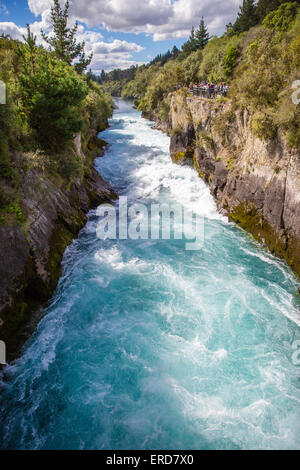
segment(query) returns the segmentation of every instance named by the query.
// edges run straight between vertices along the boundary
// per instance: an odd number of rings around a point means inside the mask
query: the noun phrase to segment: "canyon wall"
[[[89,209],[116,198],[116,195],[93,167],[93,158],[89,159],[84,155],[81,149],[81,137],[79,134],[75,140],[77,151],[81,158],[86,160],[84,176],[71,181],[60,180],[56,177],[51,178],[43,173],[41,165],[34,163],[36,156],[32,156],[32,164],[28,155],[16,152],[13,156],[15,166],[20,168],[19,181],[21,200],[20,204],[25,221],[20,224],[16,221],[0,226],[0,337],[6,344],[8,360],[13,359],[18,354],[19,350],[33,330],[42,312],[42,308],[54,293],[61,271],[61,261],[66,248],[84,225],[87,219],[86,215]]]
[[[156,121],[156,126],[169,133],[171,137],[170,151],[173,161],[177,163],[194,165],[200,176],[208,183],[212,193],[216,199],[219,209],[255,237],[260,242],[268,246],[273,253],[285,260],[300,277],[300,156],[299,151],[289,148],[280,132],[276,138],[263,140],[254,135],[252,123],[253,118],[248,110],[234,109],[229,100],[210,100],[193,97],[182,91],[169,95],[170,114],[168,122]]]

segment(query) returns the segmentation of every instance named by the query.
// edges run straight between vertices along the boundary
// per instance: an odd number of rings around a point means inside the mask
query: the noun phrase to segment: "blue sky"
[[[80,21],[79,40],[85,40],[87,49],[94,53],[92,68],[96,73],[100,73],[101,69],[110,70],[117,67],[124,68],[136,63],[141,64],[149,61],[159,53],[163,53],[175,45],[180,48],[188,36],[192,25],[197,26],[203,15],[208,25],[210,33],[219,35],[224,32],[225,24],[235,19],[241,0],[71,0],[70,15],[70,21]],[[50,32],[49,14],[52,0],[0,0],[0,32],[8,33],[12,36],[21,39],[27,23],[31,24],[32,29],[42,43],[40,32],[41,27]],[[65,1],[61,0],[62,6]]]

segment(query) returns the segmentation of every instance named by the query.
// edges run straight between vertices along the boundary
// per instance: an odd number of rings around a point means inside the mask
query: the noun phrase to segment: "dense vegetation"
[[[126,84],[130,81],[134,79],[136,71],[138,67],[136,66],[131,66],[130,68],[123,70],[119,69],[115,69],[109,72],[102,71],[100,75],[93,74],[91,70],[87,74],[90,79],[101,85],[103,90],[113,96],[121,96],[122,90]]]
[[[167,119],[169,110],[167,96],[178,88],[204,80],[212,82],[226,82],[230,84],[229,96],[232,100],[232,106],[247,107],[252,113],[252,128],[254,133],[262,139],[276,137],[279,128],[283,131],[288,142],[293,147],[300,147],[300,109],[291,100],[293,82],[300,77],[300,0],[287,3],[281,0],[259,0],[257,5],[251,0],[244,0],[235,23],[227,25],[225,34],[219,38],[215,36],[208,39],[208,33],[203,19],[196,31],[193,27],[190,37],[180,53],[163,63],[159,60],[140,67],[136,70],[134,80],[119,83],[124,98],[133,98],[137,107],[147,113],[154,113],[162,119]]]
[[[67,10],[57,10],[57,2],[54,2],[53,19],[62,29],[56,28],[57,47],[52,43],[52,52],[36,45],[36,39],[31,33],[28,26],[28,33],[23,42],[13,40],[9,37],[0,36],[0,78],[6,85],[7,105],[0,105],[0,223],[6,222],[10,215],[16,216],[22,222],[22,214],[19,204],[19,177],[25,167],[20,167],[19,160],[15,158],[18,153],[28,156],[27,163],[48,177],[52,176],[68,182],[84,174],[86,161],[77,153],[74,141],[75,135],[82,131],[83,147],[88,154],[88,146],[93,134],[105,128],[113,107],[112,99],[102,91],[99,85],[82,73],[90,59],[85,57],[82,44],[77,45],[72,32],[67,27]],[[64,47],[59,39],[65,34],[67,39]],[[24,156],[23,166],[27,162]],[[75,66],[70,65],[75,59]]]

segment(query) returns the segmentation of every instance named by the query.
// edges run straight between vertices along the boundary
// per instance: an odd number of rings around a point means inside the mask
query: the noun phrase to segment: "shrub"
[[[237,60],[239,52],[238,51],[240,40],[240,36],[235,36],[229,37],[225,35],[219,38],[213,38],[207,45],[203,51],[203,58],[199,68],[198,76],[199,80],[220,81],[226,81],[231,76]]]
[[[277,31],[286,31],[290,28],[291,24],[295,19],[298,5],[297,2],[289,3],[285,3],[281,5],[278,9],[269,13],[263,21],[263,26],[273,29]]]
[[[106,94],[101,90],[100,86],[93,82],[90,86],[90,90],[83,103],[83,107],[85,111],[87,119],[87,127],[95,130],[99,132],[105,129],[108,123],[108,118],[112,116],[114,105],[111,97]]]
[[[258,112],[256,113],[255,113],[251,120],[251,129],[254,135],[260,139],[262,140],[273,139],[276,137],[277,133],[277,129],[273,121],[270,117],[263,113],[259,112]]]
[[[84,165],[81,157],[74,151],[67,151],[63,156],[57,163],[58,163],[57,167],[57,171],[64,179],[69,180],[72,178],[80,177],[82,174]]]
[[[75,71],[72,67],[56,59],[50,54],[41,48],[37,54],[34,71],[31,67],[30,57],[25,47],[21,50],[22,56],[22,62],[23,66],[22,71],[18,76],[18,92],[20,96],[22,109],[27,116],[29,124],[40,147],[48,152],[54,153],[67,146],[74,138],[75,134],[82,129],[83,121],[79,111],[79,107],[82,101],[88,95],[88,87],[86,81],[80,76]]]
[[[169,103],[165,100],[163,100],[160,105],[159,109],[158,116],[162,121],[167,121],[169,116],[170,108],[170,107]]]
[[[223,66],[226,77],[231,77],[235,68],[237,60],[239,53],[238,49],[236,47],[230,46],[227,50],[226,54],[223,60]]]

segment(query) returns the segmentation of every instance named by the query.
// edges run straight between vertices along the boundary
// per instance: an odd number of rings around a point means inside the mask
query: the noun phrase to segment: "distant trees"
[[[177,58],[180,53],[179,49],[176,47],[176,46],[175,44],[171,52],[173,58]]]
[[[71,28],[68,27],[69,6],[69,0],[66,1],[64,8],[61,8],[59,0],[54,0],[54,4],[51,10],[51,23],[53,27],[53,34],[47,35],[42,29],[41,31],[42,37],[50,46],[54,51],[55,54],[58,59],[63,61],[70,65],[72,64],[74,60],[79,59],[75,64],[75,68],[78,73],[82,73],[88,66],[91,62],[93,55],[93,53],[86,57],[84,49],[85,47],[85,42],[78,43],[75,36],[78,29],[78,22]]]
[[[120,69],[115,69],[109,72],[104,72],[106,71],[102,70],[100,75],[93,75],[93,80],[100,84],[103,84],[104,82],[111,81],[120,81],[124,80],[129,81],[134,79],[136,73],[137,67],[138,66],[132,65],[130,68],[122,70]]]
[[[172,59],[176,59],[180,53],[180,50],[174,45],[171,52],[169,49],[166,53],[162,54],[158,54],[150,63],[150,65],[157,64],[163,65],[167,63],[168,61]]]
[[[239,34],[248,30],[259,22],[259,18],[257,12],[256,6],[253,0],[243,0],[243,4],[240,6],[240,10],[236,21],[233,26],[232,32],[235,34]]]

